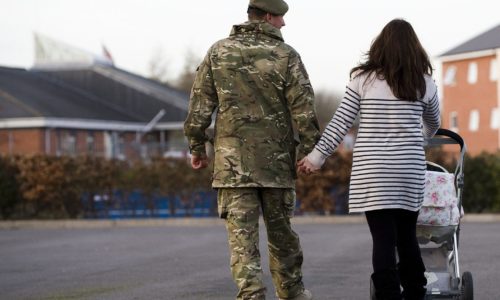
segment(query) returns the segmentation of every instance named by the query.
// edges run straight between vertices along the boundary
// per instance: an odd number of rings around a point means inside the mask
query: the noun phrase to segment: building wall
[[[0,154],[13,154],[30,155],[39,153],[43,150],[42,145],[42,130],[38,129],[2,129],[0,132]]]
[[[74,156],[81,155],[91,155],[101,157],[105,156],[104,131],[65,129],[58,128],[42,129],[37,128],[35,129],[0,129],[0,154],[13,155],[26,155],[43,154],[59,156],[64,155]],[[124,139],[125,146],[123,155],[127,157],[138,157],[138,153],[132,153],[135,149],[130,146],[135,137],[135,133],[119,133]],[[93,137],[89,140],[89,136]]]
[[[442,116],[443,118],[442,127],[454,130],[463,137],[467,145],[468,153],[472,155],[476,155],[483,151],[492,152],[496,152],[499,148],[499,129],[494,129],[491,127],[492,119],[492,111],[498,107],[498,93],[497,80],[493,81],[490,78],[491,61],[497,57],[495,55],[474,58],[443,62],[443,97],[442,101],[443,109]],[[469,69],[472,63],[477,63],[477,80],[474,84],[468,82]],[[471,128],[471,111],[476,110],[479,114],[479,120],[477,129]],[[452,84],[447,76],[450,68],[455,68],[456,72],[454,81]],[[451,117],[452,113],[457,115],[458,126],[454,129],[451,123]]]

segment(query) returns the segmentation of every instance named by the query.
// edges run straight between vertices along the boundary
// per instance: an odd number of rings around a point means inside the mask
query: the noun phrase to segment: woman
[[[351,70],[351,78],[340,106],[312,152],[297,164],[300,172],[307,174],[320,169],[327,157],[331,156],[351,127],[359,112],[360,122],[353,154],[353,162],[350,185],[349,212],[365,212],[373,242],[372,262],[374,271],[372,277],[378,299],[424,299],[426,280],[424,273],[425,269],[416,236],[416,221],[423,198],[425,171],[424,137],[433,137],[440,125],[437,88],[431,77],[432,69],[428,56],[419,41],[411,25],[403,19],[395,19],[388,23],[372,44],[365,61]],[[395,249],[397,249],[399,260],[397,265]],[[400,283],[404,289],[401,294]]]

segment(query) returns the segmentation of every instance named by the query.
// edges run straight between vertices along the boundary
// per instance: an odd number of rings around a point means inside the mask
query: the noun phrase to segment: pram
[[[450,299],[473,300],[473,283],[472,274],[467,271],[460,275],[459,256],[458,248],[459,244],[460,218],[463,213],[462,206],[462,194],[464,183],[464,173],[463,166],[466,147],[462,138],[454,132],[444,129],[439,129],[433,138],[426,140],[426,149],[447,144],[460,145],[460,154],[456,163],[455,173],[451,174],[443,167],[431,162],[427,162],[426,187],[426,195],[423,206],[420,212],[417,224],[417,235],[423,260],[426,267],[427,290],[425,299]],[[428,191],[436,187],[429,187],[429,183],[437,178],[443,183],[447,177],[449,181],[448,189],[452,189],[448,195],[452,200],[441,201],[429,200],[429,194],[435,195],[441,193],[446,194],[446,191]],[[375,299],[374,283],[370,281],[370,298]],[[443,195],[437,195],[436,199]]]
[[[467,271],[460,275],[459,255],[458,246],[459,246],[460,218],[463,213],[462,206],[462,195],[464,184],[464,169],[463,169],[466,146],[463,140],[457,133],[444,129],[439,129],[434,138],[427,140],[427,147],[440,146],[446,144],[454,144],[460,146],[460,153],[457,162],[453,178],[456,198],[455,207],[455,213],[452,209],[449,216],[450,220],[449,224],[441,224],[438,227],[423,220],[417,224],[417,235],[421,249],[423,259],[427,270],[426,275],[428,283],[426,299],[447,298],[469,300],[473,299],[473,283],[472,274]],[[432,163],[428,163],[428,171],[442,172],[449,175],[447,170],[441,166]]]

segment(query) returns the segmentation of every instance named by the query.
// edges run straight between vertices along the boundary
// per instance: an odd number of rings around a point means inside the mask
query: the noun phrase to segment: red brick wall
[[[8,138],[9,140],[8,130],[0,130],[0,154],[8,154],[9,152],[9,145]]]
[[[94,147],[95,151],[94,151],[96,156],[103,157],[105,156],[104,139],[104,133],[101,131],[94,131]]]
[[[46,150],[46,129],[0,129],[0,154],[10,154],[10,148],[12,153],[25,155],[34,154],[45,154]],[[104,133],[101,131],[93,131],[94,141],[94,153],[89,153],[87,145],[87,136],[90,131],[85,130],[53,129],[49,129],[50,146],[48,154],[51,155],[57,155],[58,149],[60,143],[59,138],[63,138],[68,132],[74,132],[76,136],[76,149],[77,155],[93,154],[97,156],[104,156]],[[9,148],[9,132],[11,132],[11,145]]]
[[[0,154],[10,154],[9,147],[9,131],[12,132],[12,154],[37,154],[60,155],[69,155],[73,156],[82,155],[93,155],[99,157],[105,157],[106,153],[105,144],[105,132],[101,131],[96,131],[82,130],[54,128],[49,130],[49,150],[46,154],[46,129],[0,129]],[[136,136],[136,132],[122,132],[118,134],[123,140],[123,155],[116,158],[139,159],[141,156],[141,148],[135,145]],[[75,136],[75,153],[68,153],[69,149],[65,149],[63,145],[64,138],[70,134]],[[94,150],[91,154],[88,149],[87,139],[88,133],[92,133],[94,138]],[[149,154],[159,155],[159,149],[152,149],[147,148]],[[159,135],[153,132],[154,142],[159,145]],[[145,143],[147,139],[145,135],[142,142]]]
[[[456,111],[458,115],[458,132],[464,139],[467,145],[469,154],[476,155],[483,151],[494,152],[498,151],[499,140],[498,129],[491,129],[491,113],[493,108],[497,107],[497,82],[490,80],[490,66],[491,60],[496,56],[488,56],[483,57],[443,63],[443,77],[446,76],[447,68],[454,65],[457,69],[454,85],[444,85],[443,79],[443,97],[442,101],[443,105],[443,118],[442,127],[446,128],[450,128],[450,112]],[[476,84],[470,84],[467,80],[469,65],[470,62],[476,62],[478,66],[478,78]],[[479,127],[477,131],[469,131],[469,120],[471,110],[479,110]]]
[[[42,138],[43,130],[37,129],[2,129],[0,132],[0,153],[5,154],[11,154],[10,151],[12,151],[12,154],[18,154],[29,155],[38,153],[43,152],[43,140]],[[9,138],[11,144],[9,147]],[[10,137],[8,136],[10,131]]]

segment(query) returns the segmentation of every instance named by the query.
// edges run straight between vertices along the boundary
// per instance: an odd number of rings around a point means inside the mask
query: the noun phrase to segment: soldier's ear
[[[266,13],[265,17],[265,21],[269,23],[270,23],[270,22],[272,18],[272,14],[268,13]]]

